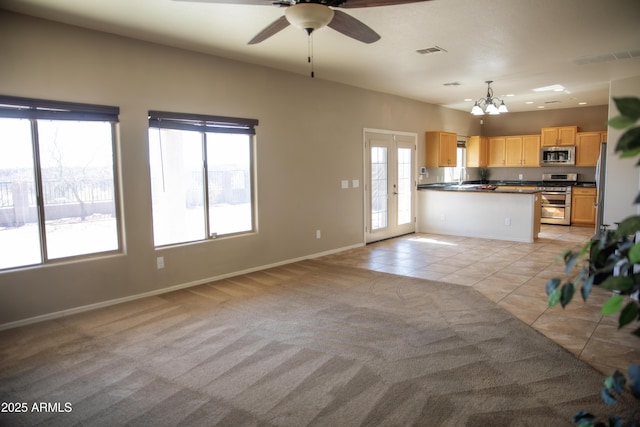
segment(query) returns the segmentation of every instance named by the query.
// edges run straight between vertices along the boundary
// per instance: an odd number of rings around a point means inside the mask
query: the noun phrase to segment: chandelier
[[[493,91],[490,85],[494,81],[485,81],[488,86],[486,98],[481,98],[476,101],[471,111],[471,114],[476,115],[484,115],[485,112],[491,115],[498,115],[501,113],[507,113],[508,110],[503,100],[493,96]],[[481,109],[484,105],[486,110]]]

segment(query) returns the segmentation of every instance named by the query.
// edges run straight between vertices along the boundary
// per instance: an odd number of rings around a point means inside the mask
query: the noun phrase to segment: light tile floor
[[[545,285],[551,277],[564,277],[564,264],[558,257],[565,249],[582,246],[593,234],[593,228],[543,225],[539,238],[534,244],[418,233],[378,242],[359,248],[323,257],[322,260],[345,265],[472,287],[535,329],[608,376],[616,369],[625,371],[629,364],[640,363],[640,338],[631,334],[632,327],[617,329],[617,315],[606,317],[600,315],[601,304],[609,298],[609,292],[596,286],[585,303],[577,292],[572,302],[564,309],[559,305],[548,308]]]

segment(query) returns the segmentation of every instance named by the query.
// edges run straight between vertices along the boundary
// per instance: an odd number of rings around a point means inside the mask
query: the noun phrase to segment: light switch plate
[[[359,188],[359,181],[358,179],[354,179],[353,181],[352,179],[352,187],[355,188]]]
[[[341,183],[341,188],[343,189],[347,189],[349,188],[349,184],[348,180],[342,180]]]

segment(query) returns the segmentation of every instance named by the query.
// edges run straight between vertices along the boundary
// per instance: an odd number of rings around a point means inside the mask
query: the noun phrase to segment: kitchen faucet
[[[463,182],[466,175],[466,167],[461,167],[460,170],[459,180],[459,184],[460,186]]]

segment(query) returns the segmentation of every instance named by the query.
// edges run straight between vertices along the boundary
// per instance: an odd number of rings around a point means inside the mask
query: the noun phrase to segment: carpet
[[[187,426],[571,426],[571,416],[581,408],[600,414],[606,411],[599,397],[602,375],[471,288],[308,260],[42,323],[0,332],[0,392],[4,409],[27,409],[20,413],[0,412],[0,425]]]

